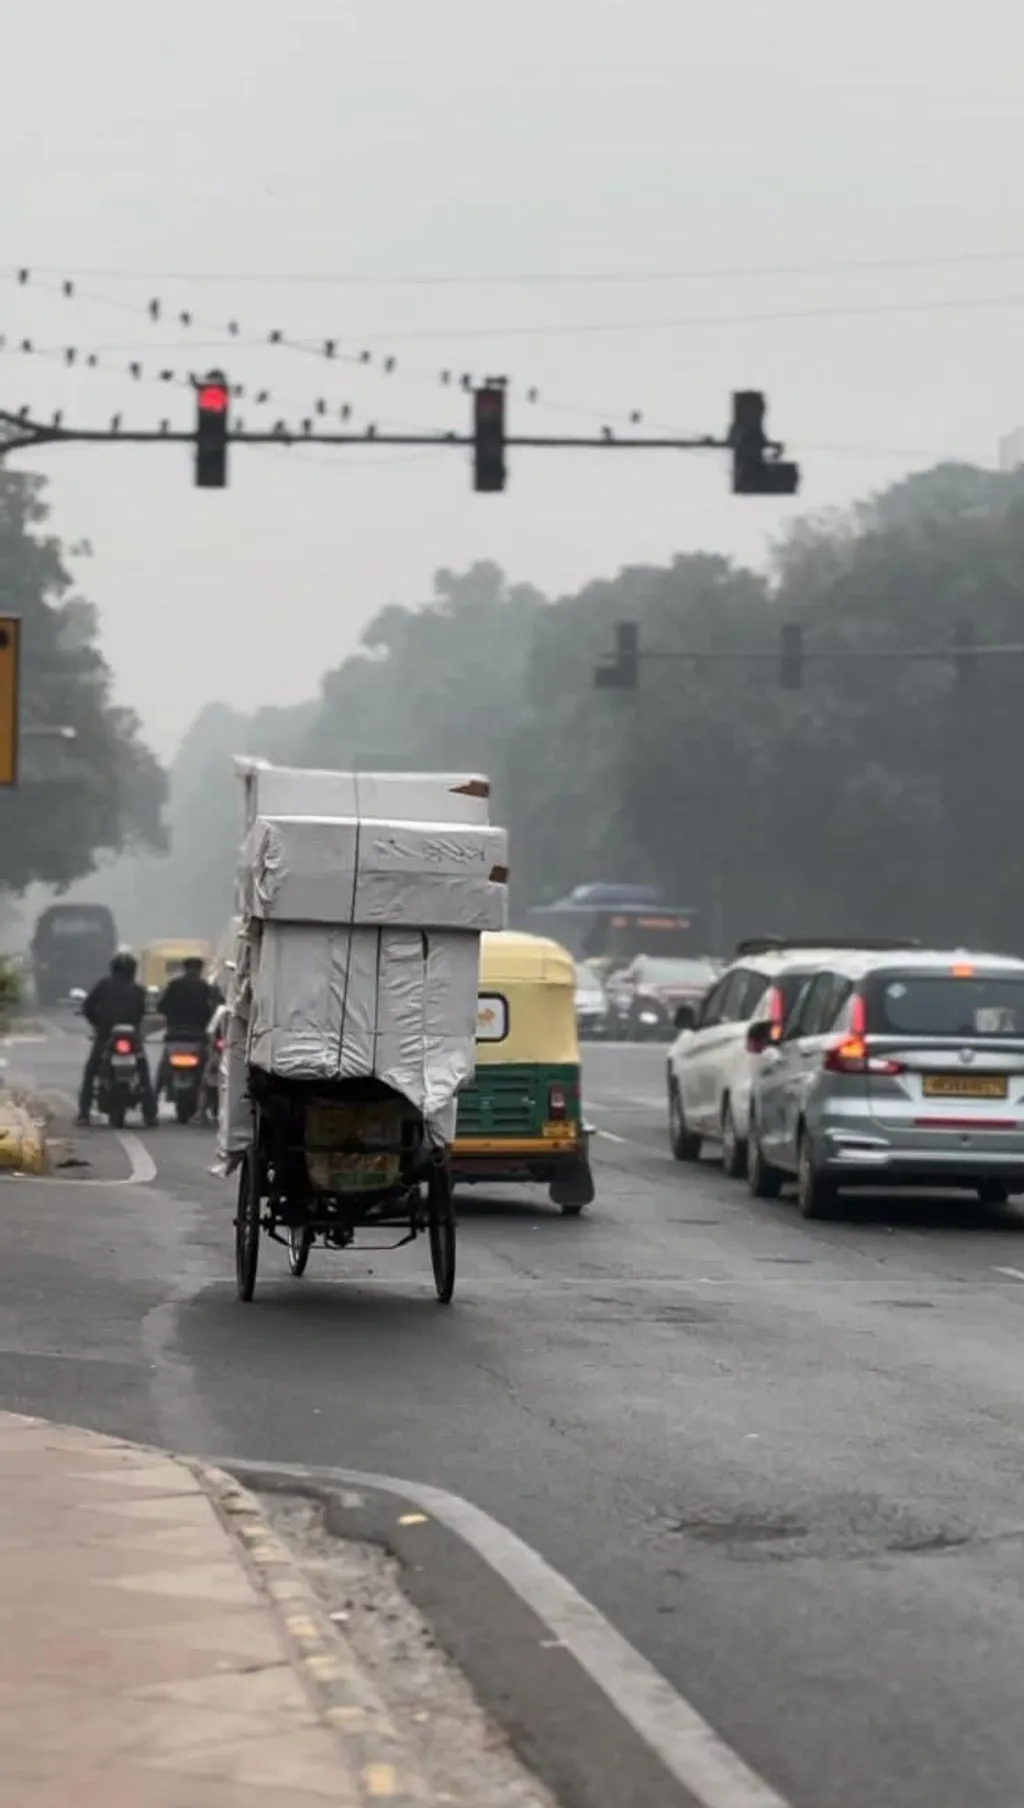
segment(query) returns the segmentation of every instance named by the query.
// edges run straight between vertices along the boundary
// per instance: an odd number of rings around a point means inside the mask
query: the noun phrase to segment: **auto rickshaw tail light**
[[[549,1119],[553,1121],[564,1120],[567,1116],[568,1111],[566,1089],[560,1083],[549,1087],[548,1112]]]

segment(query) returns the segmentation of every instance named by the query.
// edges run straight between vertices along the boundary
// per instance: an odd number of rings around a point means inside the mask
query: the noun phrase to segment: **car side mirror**
[[[762,1020],[749,1025],[746,1037],[746,1046],[749,1053],[759,1055],[778,1040],[779,1026],[771,1020]]]
[[[696,1022],[697,1014],[695,1007],[691,1004],[685,1003],[678,1006],[673,1017],[674,1027],[679,1031],[693,1028]]]

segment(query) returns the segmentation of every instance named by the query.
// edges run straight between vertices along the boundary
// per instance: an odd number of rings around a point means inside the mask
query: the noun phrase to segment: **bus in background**
[[[106,906],[83,904],[54,904],[43,910],[36,923],[31,944],[32,969],[37,1003],[44,1008],[66,1001],[74,989],[79,988],[87,992],[106,971],[118,947],[116,925],[112,912]]]
[[[579,961],[593,962],[606,972],[629,963],[639,954],[665,958],[686,958],[703,953],[700,937],[702,915],[693,908],[665,905],[658,888],[635,885],[591,884],[575,888],[566,898],[549,905],[535,907],[526,912],[524,929],[560,943]]]

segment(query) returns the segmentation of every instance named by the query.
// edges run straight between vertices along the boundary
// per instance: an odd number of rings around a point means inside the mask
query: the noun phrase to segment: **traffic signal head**
[[[637,689],[639,666],[639,626],[635,621],[618,622],[615,627],[616,650],[614,656],[604,660],[595,668],[594,681],[596,688]]]
[[[0,619],[0,787],[16,787],[18,780],[19,719],[20,616],[2,615]]]
[[[960,622],[955,625],[954,636],[954,664],[958,683],[963,686],[970,685],[978,673],[977,634],[971,622]]]
[[[229,388],[222,372],[216,371],[209,373],[196,387],[197,411],[196,438],[196,483],[198,487],[225,487],[227,482],[227,454],[229,419]]]
[[[760,495],[793,495],[799,488],[799,468],[795,463],[783,461],[778,456],[779,448],[768,440],[765,431],[766,400],[762,392],[749,391],[733,393],[733,417],[729,434],[733,465],[733,494]]]
[[[779,680],[781,688],[789,690],[801,689],[803,668],[803,629],[801,625],[793,623],[784,623],[780,630],[780,653]]]
[[[473,392],[474,418],[473,431],[474,485],[475,492],[494,493],[503,491],[506,483],[505,450],[505,388],[503,382],[489,380]]]

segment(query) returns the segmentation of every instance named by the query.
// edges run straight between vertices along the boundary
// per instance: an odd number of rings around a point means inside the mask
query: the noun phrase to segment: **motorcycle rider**
[[[83,1073],[79,1102],[78,1125],[89,1125],[94,1087],[106,1048],[114,1028],[122,1024],[131,1026],[139,1035],[139,1073],[144,1121],[149,1128],[157,1124],[157,1106],[142,1040],[142,1032],[146,1011],[146,992],[136,979],[137,963],[129,952],[121,951],[111,960],[109,973],[97,982],[84,1001],[82,1012],[93,1033],[93,1039]]]
[[[223,993],[204,978],[204,964],[201,958],[192,956],[182,962],[182,972],[168,982],[156,1006],[157,1013],[164,1018],[166,1027],[165,1042],[158,1081],[158,1092],[162,1090],[168,1078],[167,1045],[175,1041],[192,1042],[205,1046],[208,1026],[215,1010],[223,1001]]]

